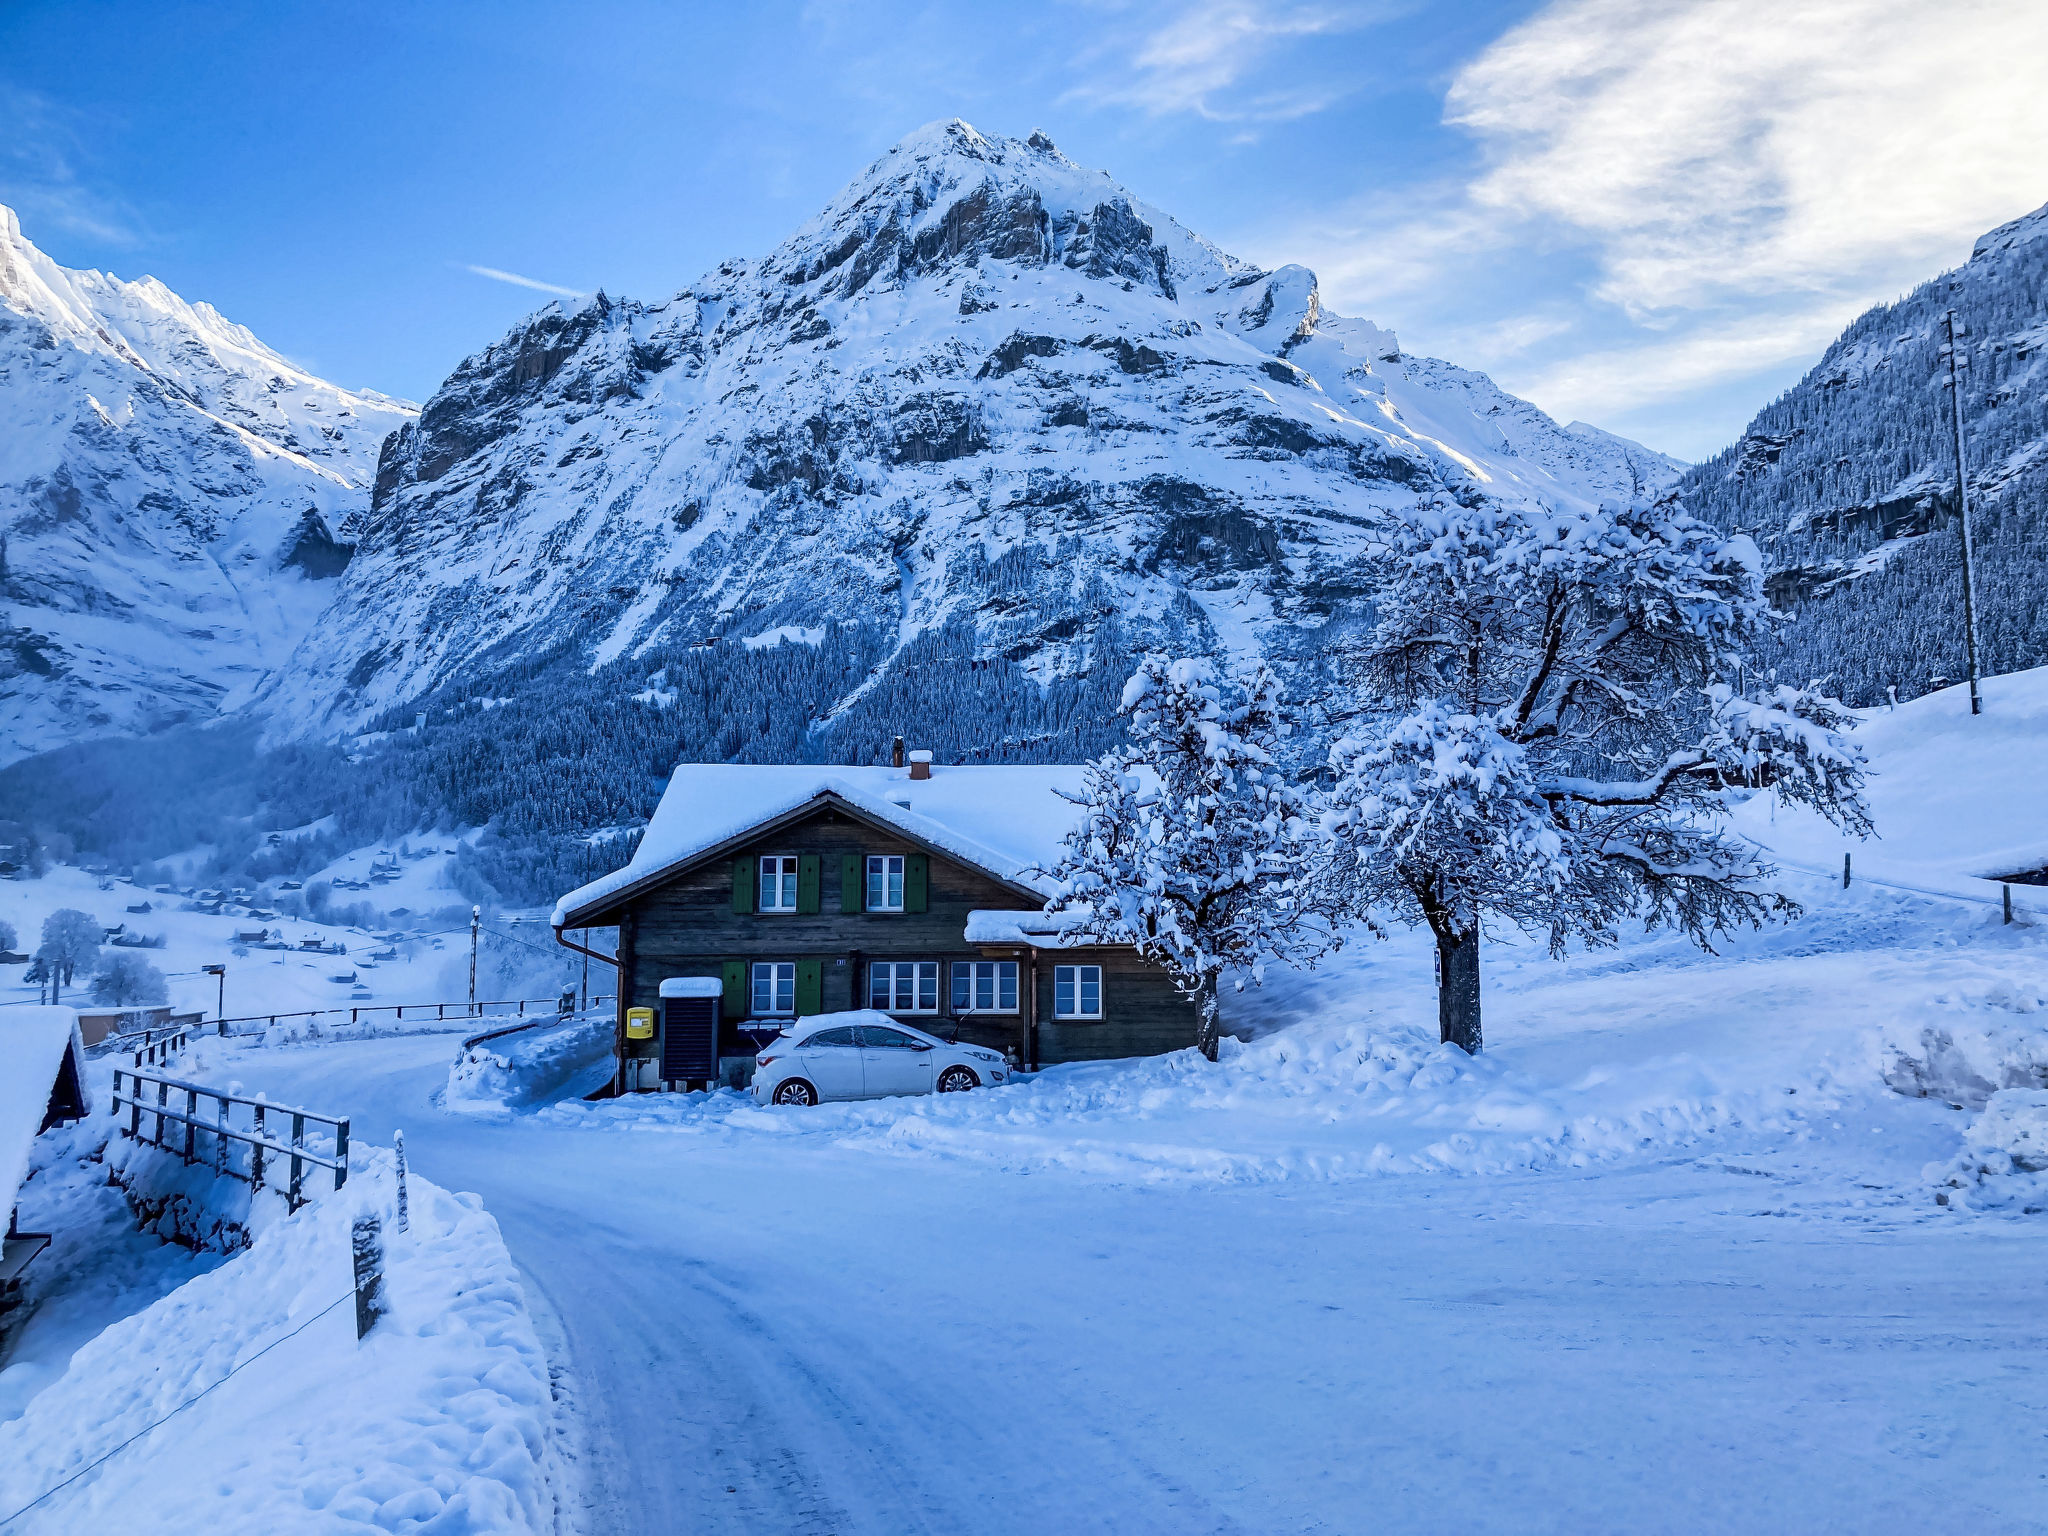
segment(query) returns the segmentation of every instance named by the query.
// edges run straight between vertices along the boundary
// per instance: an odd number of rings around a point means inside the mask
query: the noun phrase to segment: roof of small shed
[[[73,1053],[73,1065],[81,1101],[85,1101],[84,1059],[75,1010],[68,1007],[23,1006],[0,1009],[0,1060],[7,1068],[0,1072],[0,1193],[6,1194],[9,1210],[27,1174],[32,1146],[41,1128],[68,1052]]]

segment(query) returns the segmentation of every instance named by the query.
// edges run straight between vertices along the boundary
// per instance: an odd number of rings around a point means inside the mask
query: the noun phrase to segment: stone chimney
[[[905,749],[904,738],[898,736],[893,739],[891,759],[891,767],[900,769],[904,766],[905,756]]]
[[[909,779],[914,780],[927,780],[931,777],[933,753],[929,750],[921,749],[909,752]]]

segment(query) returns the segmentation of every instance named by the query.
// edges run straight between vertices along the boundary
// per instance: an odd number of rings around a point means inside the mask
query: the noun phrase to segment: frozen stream
[[[2041,1224],[1932,1218],[1909,1173],[1948,1133],[1938,1107],[1894,1097],[1857,1105],[1843,1137],[1889,1137],[1895,1149],[1865,1183],[1822,1141],[1776,1157],[1689,1156],[1586,1171],[1338,1180],[1154,1181],[1000,1159],[939,1156],[853,1135],[851,1118],[736,1135],[687,1126],[589,1130],[574,1112],[493,1121],[435,1110],[454,1041],[407,1038],[316,1047],[225,1049],[212,1065],[278,1097],[346,1109],[373,1142],[403,1126],[416,1166],[444,1186],[481,1192],[537,1298],[558,1318],[588,1449],[581,1471],[588,1532],[1224,1532],[2043,1529],[2047,1317]]]

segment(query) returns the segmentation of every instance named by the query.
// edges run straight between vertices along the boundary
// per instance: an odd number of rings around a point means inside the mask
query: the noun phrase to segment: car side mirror
[[[934,1048],[931,1044],[924,1042],[914,1042],[913,1048],[918,1051],[923,1052],[929,1052]]]

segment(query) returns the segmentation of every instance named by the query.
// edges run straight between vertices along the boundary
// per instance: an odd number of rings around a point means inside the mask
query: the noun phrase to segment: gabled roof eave
[[[611,927],[618,923],[614,911],[650,891],[701,866],[731,855],[737,848],[826,809],[841,812],[870,827],[909,842],[934,855],[975,870],[1041,908],[1047,895],[955,849],[940,845],[914,831],[870,812],[829,787],[791,809],[756,823],[715,844],[672,861],[580,907],[565,912],[555,928]]]

